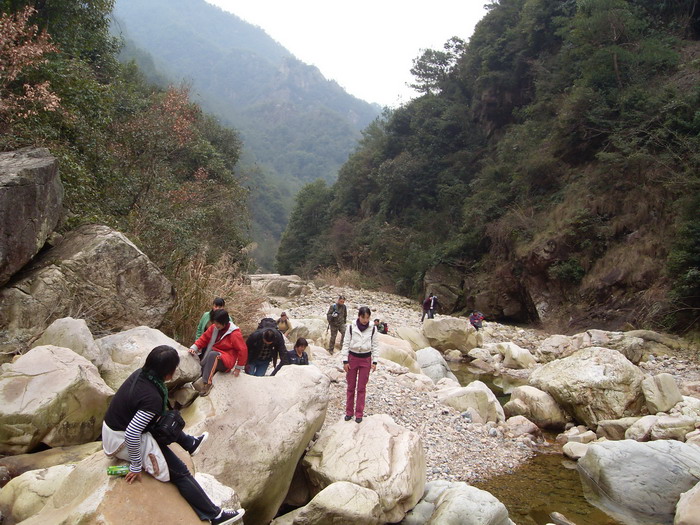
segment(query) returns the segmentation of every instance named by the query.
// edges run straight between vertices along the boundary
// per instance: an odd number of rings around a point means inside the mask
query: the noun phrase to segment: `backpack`
[[[380,325],[379,332],[383,334],[388,334],[388,323],[384,322],[381,322]]]
[[[263,318],[259,323],[257,329],[259,330],[263,329],[272,328],[276,329],[277,327],[277,322],[272,318],[267,317],[269,318]]]

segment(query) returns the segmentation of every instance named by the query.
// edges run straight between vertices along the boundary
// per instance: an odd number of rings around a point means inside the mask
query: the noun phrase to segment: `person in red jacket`
[[[199,356],[202,368],[202,377],[193,383],[193,387],[202,396],[208,395],[212,387],[212,381],[214,374],[218,371],[227,372],[233,370],[233,375],[237,377],[245,367],[248,355],[247,347],[240,330],[230,319],[227,311],[222,309],[214,312],[211,319],[213,323],[189,349],[190,354]]]

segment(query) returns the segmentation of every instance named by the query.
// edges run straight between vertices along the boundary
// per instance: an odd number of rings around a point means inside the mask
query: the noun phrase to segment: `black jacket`
[[[254,331],[247,339],[246,343],[248,351],[248,363],[258,360],[264,346],[263,337],[264,332],[269,329],[265,328]],[[276,329],[271,329],[275,335],[270,346],[271,357],[274,367],[277,363],[277,359],[279,355],[280,363],[286,363],[287,355],[287,351],[282,333]]]
[[[304,351],[301,357],[297,354],[296,350],[291,350],[287,352],[287,362],[282,361],[278,364],[274,370],[271,375],[274,376],[279,370],[283,366],[288,364],[301,365],[308,365],[309,363],[308,354]]]

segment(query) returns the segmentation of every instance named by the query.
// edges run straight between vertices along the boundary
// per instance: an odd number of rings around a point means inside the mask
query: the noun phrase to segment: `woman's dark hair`
[[[220,309],[222,310],[217,310],[212,313],[210,317],[212,323],[219,323],[223,325],[228,324],[229,320],[229,315],[226,309]]]
[[[371,312],[370,308],[366,306],[363,306],[359,308],[358,313],[358,317],[365,315],[371,316]]]
[[[151,350],[146,359],[143,369],[148,370],[161,379],[165,379],[169,375],[174,373],[180,361],[179,355],[176,349],[167,345],[160,345]]]
[[[295,349],[300,346],[308,347],[308,341],[304,338],[298,338],[294,346]]]
[[[225,305],[225,301],[223,298],[217,297],[213,300],[213,305],[219,307],[224,307]]]

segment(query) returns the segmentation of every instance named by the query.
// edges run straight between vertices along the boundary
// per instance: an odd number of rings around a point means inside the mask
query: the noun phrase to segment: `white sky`
[[[303,62],[317,66],[325,77],[336,81],[349,93],[368,102],[375,102],[385,106],[394,106],[408,101],[417,94],[405,85],[413,80],[410,70],[413,59],[419,56],[422,49],[442,49],[443,44],[454,35],[468,41],[476,23],[486,14],[483,6],[486,0],[435,0],[423,2],[400,0],[359,0],[349,1],[327,0],[206,0],[261,28]]]

